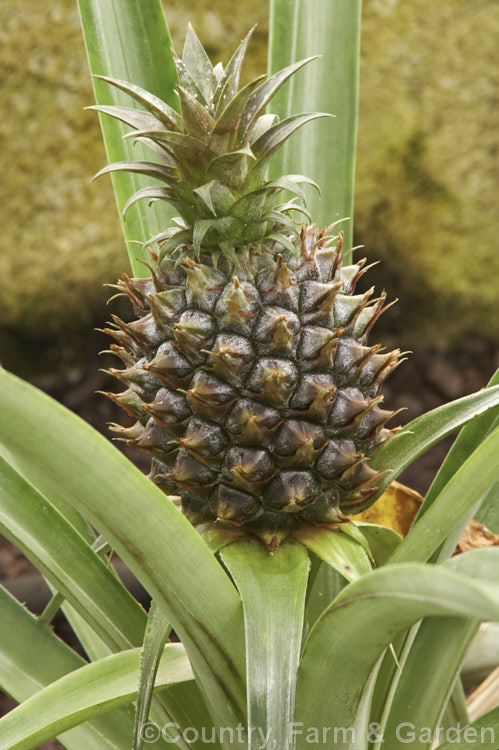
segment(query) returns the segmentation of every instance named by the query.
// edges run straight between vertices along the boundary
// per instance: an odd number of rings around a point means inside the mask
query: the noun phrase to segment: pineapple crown
[[[279,122],[275,115],[264,113],[268,103],[284,82],[300,68],[315,58],[309,58],[291,65],[271,76],[260,76],[240,89],[239,84],[241,68],[252,30],[242,41],[225,68],[219,63],[213,66],[193,29],[189,26],[181,60],[174,54],[179,84],[177,88],[180,114],[158,97],[131,83],[103,76],[96,76],[125,92],[142,106],[145,111],[117,106],[95,106],[91,108],[119,119],[134,130],[123,136],[147,143],[159,158],[155,161],[116,162],[105,167],[95,177],[117,171],[130,171],[156,178],[164,185],[139,189],[127,202],[124,213],[138,200],[165,200],[175,205],[180,215],[174,222],[175,226],[151,238],[148,244],[158,243],[162,257],[176,255],[178,263],[194,254],[211,253],[215,264],[221,253],[238,265],[238,252],[248,252],[252,243],[261,246],[276,241],[294,251],[287,234],[297,232],[291,213],[298,210],[308,216],[301,184],[307,183],[317,187],[313,181],[301,175],[288,175],[272,180],[267,179],[268,166],[272,156],[298,127],[316,118],[330,115],[322,113],[309,113],[293,115]],[[290,191],[295,197],[290,201],[279,203],[282,191]]]

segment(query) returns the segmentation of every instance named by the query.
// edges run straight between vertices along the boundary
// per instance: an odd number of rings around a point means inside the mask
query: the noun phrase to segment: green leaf
[[[94,661],[109,655],[113,652],[96,633],[83,617],[66,601],[62,607],[64,614],[89,660]]]
[[[449,741],[437,746],[436,750],[469,750],[469,748],[480,748],[480,750],[497,750],[498,745],[499,725],[499,706],[485,714],[458,733],[452,737]]]
[[[318,111],[332,113],[337,117],[333,122],[324,120],[314,124],[297,136],[273,157],[270,169],[271,176],[276,177],[289,172],[303,172],[311,177],[321,186],[322,200],[311,191],[308,196],[309,210],[320,227],[347,216],[353,218],[353,204],[358,101],[358,79],[360,36],[361,0],[313,0],[270,0],[269,72],[273,72],[303,57],[319,55],[319,59],[295,76],[290,85],[277,94],[271,105],[281,120],[291,115],[307,111]],[[345,249],[352,246],[352,221],[345,225]]]
[[[115,654],[82,667],[60,678],[31,697],[0,720],[0,750],[36,750],[38,745],[69,729],[113,708],[123,705],[133,700],[136,694],[140,657],[140,648]],[[165,647],[157,675],[157,689],[194,678],[182,644],[170,644]]]
[[[185,166],[184,162],[188,165],[201,168],[202,164],[209,161],[215,157],[215,153],[199,140],[189,135],[175,132],[157,130],[138,131],[127,134],[123,140],[127,140],[139,137],[144,138],[149,138],[162,144],[168,149],[172,159],[180,166]],[[165,225],[160,228],[164,229]]]
[[[234,227],[240,229],[242,222],[231,216],[226,217],[222,217],[210,219],[199,219],[195,221],[193,229],[193,247],[199,257],[202,243],[207,232],[215,228],[221,237],[229,239],[231,231]]]
[[[203,203],[210,211],[214,216],[218,216],[218,214],[227,212],[234,201],[235,194],[232,190],[222,183],[216,180],[212,180],[202,185],[192,192],[199,196]]]
[[[124,205],[123,212],[124,217],[128,212],[130,207],[140,200],[147,199],[149,206],[156,200],[161,200],[171,202],[175,200],[174,194],[166,188],[158,187],[146,187],[139,190],[133,195],[130,198]]]
[[[48,500],[41,495],[0,457],[0,528],[3,534],[21,550],[78,611],[112,650],[124,649],[139,645],[142,641],[146,622],[145,613],[120,582],[74,529],[52,506]]]
[[[235,97],[239,84],[241,70],[245,55],[248,43],[254,31],[254,26],[248,33],[230,59],[225,69],[223,77],[221,78],[217,92],[214,98],[214,103],[217,109],[225,108],[228,102]]]
[[[201,525],[197,527],[199,532],[202,536],[203,540],[214,554],[220,551],[223,547],[232,542],[245,536],[244,531],[235,527],[218,527],[208,523],[204,529]]]
[[[65,598],[61,608],[67,620],[89,660],[92,661],[108,656],[113,652],[95,632],[93,628],[87,622]],[[60,595],[55,587],[45,578],[47,584],[51,590],[53,595],[53,599]],[[99,538],[93,542],[91,549],[101,556],[99,550]],[[108,563],[107,558],[103,558]]]
[[[445,567],[466,575],[472,576],[478,580],[495,584],[498,580],[497,574],[499,562],[499,547],[484,547],[470,550],[465,553],[452,557],[444,563]]]
[[[306,727],[331,727],[346,728],[354,726],[365,687],[374,668],[383,652],[398,634],[423,617],[435,615],[447,615],[496,621],[499,617],[499,585],[474,581],[469,577],[440,566],[406,564],[395,566],[386,566],[348,585],[326,610],[313,627],[306,641],[299,672],[296,720]],[[334,747],[338,750],[350,749],[351,736],[336,736]],[[297,737],[297,750],[310,747],[304,732]],[[499,555],[489,574],[499,577]]]
[[[304,617],[304,611],[309,562],[307,552],[303,546],[286,541],[272,554],[257,540],[241,540],[224,547],[220,555],[234,579],[243,603],[246,632],[246,653],[248,696],[248,726],[271,731],[270,747],[277,742],[280,747],[287,747],[291,740],[290,729],[294,714],[297,669],[299,661]],[[255,731],[249,738],[249,750],[261,747],[262,739]]]
[[[409,718],[407,708],[410,704],[410,721],[418,735],[426,727],[433,729],[440,725],[442,715],[458,679],[461,666],[469,645],[477,631],[479,623],[473,618],[447,617],[428,617],[423,620],[412,643],[408,654],[401,661],[401,670],[396,673],[392,699],[388,702],[386,719],[381,721],[381,732],[384,738],[384,746],[396,745],[399,727]],[[410,748],[426,749],[429,743],[416,740]],[[428,667],[435,664],[434,670]]]
[[[314,181],[302,175],[297,175],[291,174],[283,177],[274,179],[269,181],[264,184],[263,189],[274,188],[282,189],[292,193],[301,198],[304,203],[306,203],[304,191],[298,186],[301,184],[307,184],[313,186],[320,194],[320,188]]]
[[[400,673],[400,669],[404,661],[404,652],[409,649],[411,640],[417,631],[418,624],[411,627],[408,631],[399,633],[393,640],[390,647],[386,649],[380,661],[375,687],[373,692],[370,710],[370,721],[381,724],[382,717],[389,697],[389,691],[396,689],[396,678]],[[373,750],[370,745],[369,750]]]
[[[91,73],[126,80],[153,94],[173,109],[177,106],[174,90],[177,80],[175,67],[170,49],[171,41],[160,0],[150,0],[146,3],[138,3],[132,0],[77,0],[84,34],[88,59]],[[172,209],[162,202],[149,209],[145,206],[136,205],[130,213],[127,222],[122,224],[126,241],[143,243],[167,227],[173,214]],[[108,117],[100,117],[108,161],[113,162],[147,158],[148,150],[142,145],[133,146],[131,142],[121,139],[127,129],[118,121]],[[150,184],[147,178],[135,174],[121,173],[113,175],[113,184],[120,216],[127,199],[139,189]],[[92,78],[97,105],[129,105],[129,96],[97,78]],[[127,245],[134,274],[139,277],[147,273],[138,259],[148,260],[148,253],[135,245]]]
[[[292,535],[319,558],[334,568],[350,582],[366,574],[371,572],[372,568],[368,555],[363,547],[356,541],[343,532],[339,523],[338,528],[303,526],[299,527]]]
[[[101,176],[112,172],[121,171],[133,172],[155,178],[163,181],[169,183],[174,172],[172,168],[153,162],[144,162],[137,161],[133,162],[118,162],[107,166],[102,169],[92,179],[96,179]]]
[[[470,718],[468,712],[466,700],[466,696],[461,678],[458,678],[453,689],[450,699],[439,723],[443,726],[456,728],[458,724],[465,726],[470,723]]]
[[[180,59],[173,50],[173,57],[178,75],[179,83],[184,89],[201,101],[205,101],[204,96],[193,77],[182,60]]]
[[[328,564],[316,559],[318,565],[318,569],[314,579],[310,586],[307,598],[306,609],[308,623],[311,627],[327,607],[347,584],[347,580],[334,568]]]
[[[293,244],[286,235],[279,232],[270,232],[266,237],[267,240],[273,240],[278,243],[291,252],[294,252],[295,249]]]
[[[495,483],[491,488],[484,498],[478,511],[475,515],[475,519],[483,524],[491,531],[496,534],[499,534],[499,483]]]
[[[246,85],[239,91],[235,97],[228,101],[227,105],[218,117],[216,123],[213,133],[213,137],[222,137],[227,134],[236,129],[248,100],[253,91],[262,81],[265,76],[260,76]]]
[[[100,105],[92,105],[85,108],[96,111],[102,114],[106,114],[113,117],[137,130],[153,130],[158,127],[158,120],[146,112],[124,107]]]
[[[290,217],[275,210],[268,211],[268,212],[262,216],[262,220],[278,224],[280,229],[287,228],[291,232],[296,231],[296,225]]]
[[[0,610],[2,614],[0,621],[0,687],[18,702],[25,701],[44,687],[68,673],[79,668],[85,664],[84,660],[57,637],[49,627],[43,625],[4,589],[0,586]],[[133,729],[133,712],[127,707],[122,707],[90,721],[65,733],[57,739],[69,750],[102,750],[106,748],[117,750],[129,750]]]
[[[480,628],[463,663],[462,675],[463,681],[466,687],[471,687],[483,681],[496,667],[499,663],[499,624],[495,623],[484,623]]]
[[[194,680],[189,682],[179,683],[162,692],[153,699],[163,702],[168,694],[168,701],[172,706],[171,716],[175,724],[171,731],[174,736],[178,733],[176,726],[182,728],[192,728],[198,732],[199,741],[191,741],[192,731],[189,738],[189,742],[184,742],[181,736],[177,746],[183,750],[206,750],[206,744],[203,740],[202,731],[207,732],[210,739],[209,750],[221,750],[222,745],[217,741],[211,742],[211,733],[214,726],[198,686]],[[164,750],[165,744],[163,740],[162,750]],[[146,749],[149,750],[149,742]],[[228,746],[224,744],[224,750]]]
[[[210,103],[212,89],[213,91],[217,83],[212,65],[204,48],[200,42],[190,23],[189,22],[182,56],[183,62],[191,73],[204,98],[206,103]]]
[[[208,174],[213,175],[217,178],[220,177],[224,178],[229,169],[236,182],[241,182],[241,176],[246,173],[248,158],[255,159],[249,146],[244,146],[237,150],[214,157],[211,161],[208,168]]]
[[[410,422],[391,440],[380,447],[376,454],[370,462],[372,469],[387,472],[377,486],[376,496],[379,497],[392,481],[417,458],[442,439],[467,423],[499,405],[499,386],[494,386],[454,401],[432,410]]]
[[[244,141],[255,122],[270,100],[283,84],[297,71],[308,63],[315,59],[315,57],[309,57],[308,59],[304,59],[287,66],[268,78],[250,97],[242,115],[239,127],[238,138],[238,142]]]
[[[107,76],[99,75],[95,75],[96,78],[105,82],[123,91],[145,108],[148,111],[163,125],[169,130],[173,130],[181,132],[182,126],[182,119],[174,109],[157,97],[146,90],[129,82]]]
[[[193,527],[161,491],[137,469],[108,441],[75,415],[39,391],[0,369],[0,443],[4,443],[12,454],[23,456],[35,465],[39,475],[54,477],[68,501],[86,516],[103,535],[162,608],[185,646],[210,710],[223,726],[239,721],[245,713],[243,623],[240,599],[229,579]]]
[[[199,196],[201,200],[204,205],[216,218],[217,212],[213,202],[213,187],[218,181],[212,180],[209,182],[204,184],[198,188],[193,191],[193,193]],[[221,186],[223,184],[219,183],[217,184]]]
[[[171,628],[161,608],[159,608],[153,599],[149,613],[148,622],[140,659],[140,673],[137,697],[133,745],[132,750],[142,750],[144,739],[142,728],[148,719],[155,683],[160,662]]]
[[[425,497],[424,502],[419,512],[418,518],[426,512],[445,485],[481,442],[495,427],[499,426],[499,403],[495,408],[491,408],[466,424],[454,442]],[[499,369],[491,379],[487,387],[492,388],[499,385]]]
[[[95,540],[95,534],[90,525],[74,508],[67,500],[56,477],[49,475],[42,467],[37,468],[36,463],[19,453],[14,454],[8,450],[7,445],[0,440],[0,454],[7,462],[13,468],[44,496],[49,497],[52,505],[73,527],[85,540],[91,546]]]
[[[332,116],[324,113],[318,112],[316,113],[308,113],[293,115],[280,122],[273,126],[257,139],[252,144],[251,148],[259,162],[268,159],[294,132],[305,124],[319,118]],[[259,168],[259,163],[253,168],[255,169]]]
[[[475,617],[467,618],[429,617],[413,629],[412,637],[400,660],[401,670],[395,674],[382,717],[380,731],[384,737],[385,744],[389,746],[397,741],[397,729],[407,718],[407,706],[411,705],[411,722],[414,726],[417,736],[424,736],[422,730],[426,727],[433,729],[441,725],[442,714],[452,695],[464,657],[479,625]],[[458,556],[447,562],[445,566],[481,581],[496,583],[499,563],[499,549],[482,549]],[[424,749],[428,747],[428,742],[415,740],[411,747]],[[428,670],[428,664],[439,664],[438,669]],[[424,685],[424,690],[414,688],[418,685]],[[373,750],[379,750],[377,744]]]
[[[371,553],[377,567],[384,565],[402,541],[402,537],[393,529],[375,524],[356,522],[356,526],[359,527],[368,544]]]
[[[161,245],[161,251],[159,257],[160,261],[166,257],[171,256],[177,251],[179,247],[183,246],[192,239],[192,232],[189,230],[182,230],[178,229],[172,234],[165,243]],[[157,235],[155,239],[156,241],[161,242],[166,239],[166,236]]]
[[[264,114],[257,119],[251,130],[249,134],[249,140],[250,146],[262,135],[270,129],[277,120],[277,116],[273,114]]]
[[[202,134],[202,140],[208,140],[215,125],[215,121],[203,105],[191,94],[180,86],[177,87],[182,118],[182,130],[187,133]]]
[[[493,484],[499,480],[499,466],[497,459],[499,452],[499,426],[481,444],[455,473],[426,512],[411,528],[407,536],[390,558],[390,562],[425,561],[441,546],[455,529],[464,526],[471,516],[476,505]],[[452,545],[451,555],[455,544]]]

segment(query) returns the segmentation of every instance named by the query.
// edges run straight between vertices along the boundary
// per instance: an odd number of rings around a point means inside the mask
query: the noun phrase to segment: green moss
[[[427,197],[433,200],[443,200],[452,201],[452,194],[446,186],[438,181],[425,164],[425,154],[427,146],[427,136],[421,131],[416,131],[409,139],[404,149],[401,154],[401,163],[404,173],[405,180],[412,184],[414,192],[419,194],[423,197]]]
[[[29,333],[84,328],[97,316],[104,316],[103,308],[107,293],[102,284],[113,280],[128,264],[109,179],[90,185],[90,179],[106,162],[96,114],[83,110],[93,99],[78,14],[75,0],[59,0],[46,5],[24,0],[3,0],[0,10],[0,27],[2,31],[0,58],[5,116],[0,121],[0,140],[7,169],[0,187],[0,277],[3,281],[0,302],[0,328],[21,329]],[[186,6],[181,2],[168,1],[168,17],[175,45],[181,49],[187,21],[191,20],[215,57],[227,58],[247,29],[259,21],[246,72],[247,76],[265,69],[266,26],[266,4],[263,0],[248,2],[235,13],[231,2],[218,2],[213,10],[199,0]]]
[[[497,162],[499,113],[494,104],[499,86],[499,72],[496,62],[496,41],[499,30],[499,5],[491,0],[480,0],[471,5],[463,0],[414,0],[410,3],[391,0],[367,0],[364,7],[359,142],[357,166],[356,221],[358,241],[366,244],[370,258],[384,260],[376,275],[381,283],[388,277],[391,295],[400,297],[398,313],[392,313],[391,324],[397,328],[406,346],[458,344],[462,336],[477,333],[499,340],[499,255],[496,250],[499,216],[496,203],[499,185]]]
[[[106,294],[101,284],[114,277],[124,260],[125,255],[110,185],[105,183],[96,190],[89,180],[105,159],[95,117],[82,109],[92,98],[76,8],[72,2],[54,2],[48,7],[31,3],[27,0],[2,3],[0,24],[3,30],[0,61],[3,78],[5,116],[0,121],[0,135],[7,172],[0,194],[0,220],[2,228],[0,255],[0,277],[4,280],[1,303],[1,326],[29,330],[55,330],[88,325],[95,307],[103,305]]]

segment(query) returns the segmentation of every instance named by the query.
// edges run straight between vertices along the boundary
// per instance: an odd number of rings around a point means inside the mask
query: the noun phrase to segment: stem
[[[43,611],[38,618],[40,623],[47,625],[49,625],[61,607],[65,600],[65,596],[59,592],[55,592],[47,604]]]

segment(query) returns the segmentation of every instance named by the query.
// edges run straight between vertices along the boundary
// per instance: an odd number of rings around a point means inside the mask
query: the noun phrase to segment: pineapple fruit
[[[273,550],[299,524],[338,523],[370,506],[379,475],[369,465],[369,456],[394,433],[384,425],[393,414],[381,407],[380,384],[399,362],[399,351],[387,352],[366,343],[371,327],[385,308],[385,293],[374,299],[372,290],[355,295],[356,282],[365,271],[365,260],[343,266],[342,233],[296,222],[296,211],[306,214],[300,183],[311,181],[296,174],[269,181],[266,175],[271,154],[299,127],[320,114],[300,114],[279,122],[264,111],[272,95],[306,60],[239,88],[240,69],[250,34],[225,66],[212,66],[194,31],[189,27],[182,59],[176,58],[180,115],[156,97],[127,82],[104,78],[142,104],[143,110],[104,106],[94,108],[123,121],[132,128],[130,136],[148,143],[157,157],[153,162],[122,162],[105,167],[99,174],[125,169],[159,178],[164,186],[141,189],[129,200],[167,200],[174,204],[180,216],[171,227],[149,241],[152,261],[148,278],[122,278],[116,287],[131,300],[137,320],[127,324],[115,316],[108,333],[115,339],[111,349],[123,360],[124,369],[111,371],[127,388],[109,396],[137,420],[131,427],[111,426],[124,439],[148,451],[152,458],[151,478],[170,495],[180,496],[182,511],[193,524],[214,523],[255,535]],[[296,199],[283,203],[283,191],[295,193]]]

